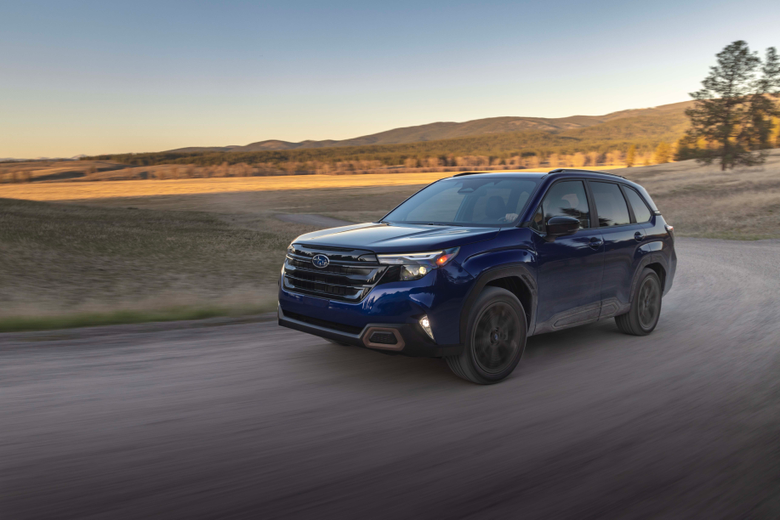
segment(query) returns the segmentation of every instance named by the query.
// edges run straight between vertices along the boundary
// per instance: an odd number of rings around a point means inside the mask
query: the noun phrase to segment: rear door
[[[538,254],[538,296],[536,333],[556,330],[597,320],[600,312],[600,294],[604,249],[600,231],[592,226],[589,200],[584,181],[566,179],[555,182],[548,190],[533,220],[531,228],[535,230],[535,247]],[[554,216],[571,216],[580,220],[581,229],[572,235],[551,239],[546,236],[545,223]]]
[[[636,222],[620,186],[617,182],[595,181],[588,181],[598,221],[598,228],[604,240],[604,265],[601,286],[601,298],[602,306],[600,318],[604,318],[621,313],[627,309],[630,303],[630,291],[637,251],[645,236],[644,225]]]

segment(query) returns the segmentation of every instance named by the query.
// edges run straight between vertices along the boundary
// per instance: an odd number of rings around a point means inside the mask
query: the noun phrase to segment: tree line
[[[133,166],[150,166],[164,164],[207,166],[246,164],[259,169],[340,171],[385,168],[418,168],[504,166],[531,168],[558,163],[562,166],[618,164],[617,157],[625,158],[631,148],[640,162],[652,163],[655,150],[660,142],[674,142],[681,134],[667,136],[668,141],[661,141],[656,137],[645,137],[636,139],[596,138],[581,138],[564,133],[530,132],[511,132],[417,143],[249,152],[210,152],[180,153],[168,152],[133,154],[103,155],[89,158],[93,160],[109,160]]]

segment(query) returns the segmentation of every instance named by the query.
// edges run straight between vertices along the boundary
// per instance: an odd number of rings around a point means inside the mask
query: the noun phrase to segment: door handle
[[[596,237],[592,237],[590,240],[589,244],[588,244],[591,248],[596,249],[600,248],[603,243],[603,239]]]
[[[634,235],[635,240],[638,241],[642,241],[644,237],[643,233],[639,231],[637,231]]]

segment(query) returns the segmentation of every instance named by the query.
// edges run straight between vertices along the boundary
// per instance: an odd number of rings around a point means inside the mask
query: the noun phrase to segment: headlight
[[[400,271],[398,277],[401,281],[408,281],[420,279],[432,270],[447,264],[458,254],[459,247],[449,249],[423,253],[394,254],[376,255],[380,264],[400,266]]]
[[[405,281],[418,279],[424,276],[428,272],[428,268],[424,265],[403,265],[401,269],[400,276],[400,280]]]

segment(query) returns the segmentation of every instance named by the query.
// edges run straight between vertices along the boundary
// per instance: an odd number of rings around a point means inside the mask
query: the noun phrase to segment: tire
[[[477,384],[492,384],[502,381],[512,373],[521,358],[526,344],[527,334],[527,326],[524,309],[517,297],[507,290],[496,287],[486,287],[479,296],[469,312],[466,343],[462,353],[458,356],[447,357],[446,361],[451,370],[460,377]]]
[[[652,269],[645,268],[641,273],[632,298],[631,308],[628,313],[614,317],[620,331],[628,335],[644,336],[650,334],[655,328],[660,317],[663,291],[659,277]]]

